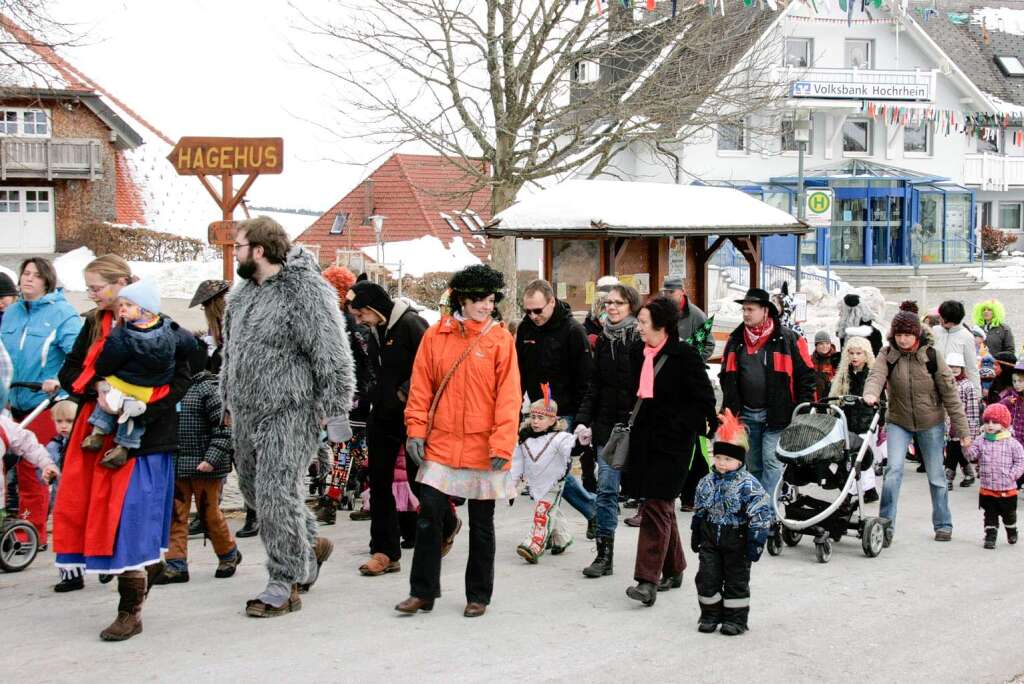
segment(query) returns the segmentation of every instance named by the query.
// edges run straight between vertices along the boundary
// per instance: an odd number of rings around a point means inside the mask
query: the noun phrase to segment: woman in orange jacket
[[[495,304],[501,300],[504,281],[501,273],[483,264],[456,273],[450,282],[452,311],[425,332],[415,358],[405,416],[408,437],[405,454],[419,465],[420,507],[410,586],[410,596],[395,607],[397,611],[408,614],[431,610],[440,592],[440,562],[461,526],[449,502],[449,496],[468,499],[470,535],[466,582],[466,618],[484,614],[493,590],[495,544],[494,517],[495,499],[514,497],[515,489],[507,474],[516,443],[521,399],[519,376],[513,338],[495,318]]]

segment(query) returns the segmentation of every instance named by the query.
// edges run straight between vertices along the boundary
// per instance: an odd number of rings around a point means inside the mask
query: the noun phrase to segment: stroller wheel
[[[782,541],[789,547],[794,547],[798,545],[802,539],[803,535],[802,533],[783,527],[782,534]]]
[[[830,541],[827,541],[815,544],[816,556],[819,563],[827,563],[830,561],[832,553],[832,545]]]
[[[781,554],[782,550],[782,541],[779,535],[776,533],[769,536],[766,543],[766,548],[770,556],[777,556]]]
[[[884,527],[878,518],[870,518],[865,521],[863,526],[861,538],[863,551],[867,557],[872,558],[877,557],[881,552],[884,546]]]
[[[0,528],[0,568],[7,572],[18,572],[28,567],[33,561],[38,551],[38,535],[34,526],[26,521],[18,520],[7,520]]]

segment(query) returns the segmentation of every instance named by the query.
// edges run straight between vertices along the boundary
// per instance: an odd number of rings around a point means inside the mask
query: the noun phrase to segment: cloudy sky
[[[253,204],[325,210],[364,176],[365,165],[387,151],[366,144],[342,139],[333,134],[342,115],[335,106],[338,90],[331,80],[300,61],[293,48],[309,48],[311,38],[302,30],[303,20],[286,0],[175,0],[169,3],[146,0],[54,0],[54,18],[71,24],[80,44],[63,51],[67,59],[173,139],[186,135],[281,136],[285,141],[286,156],[283,175],[258,178],[248,195]],[[301,0],[302,11],[315,16],[339,11],[331,0]]]

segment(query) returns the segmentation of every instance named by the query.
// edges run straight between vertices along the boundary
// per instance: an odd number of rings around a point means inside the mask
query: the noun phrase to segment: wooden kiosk
[[[708,299],[707,267],[709,259],[728,239],[744,256],[749,266],[751,286],[758,286],[761,236],[808,232],[807,226],[792,216],[736,189],[707,186],[601,180],[570,180],[526,198],[497,215],[485,229],[487,236],[544,240],[544,278],[553,284],[559,298],[569,302],[574,311],[588,310],[594,284],[601,275],[631,276],[642,295],[659,292],[663,278],[669,275],[683,276],[689,298],[707,311]]]

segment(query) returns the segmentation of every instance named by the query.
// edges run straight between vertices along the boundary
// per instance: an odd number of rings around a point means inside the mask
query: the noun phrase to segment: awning
[[[620,236],[761,235],[809,232],[809,228],[791,215],[743,192],[730,188],[660,183],[590,180],[569,180],[528,197],[499,213],[484,230],[488,235],[497,237],[510,236],[533,238],[549,236],[576,237]]]

